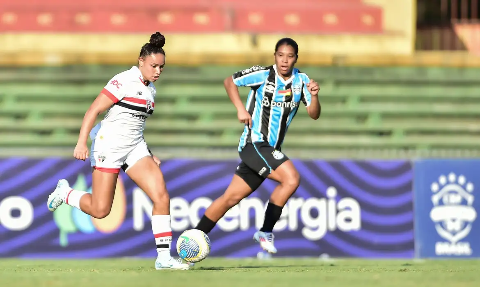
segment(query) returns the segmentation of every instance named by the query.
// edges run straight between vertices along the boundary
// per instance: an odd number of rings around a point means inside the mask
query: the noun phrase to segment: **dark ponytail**
[[[156,32],[156,33],[151,35],[149,43],[144,44],[141,49],[139,57],[144,58],[152,54],[157,54],[159,53],[165,55],[165,50],[164,52],[163,47],[165,44],[165,38],[160,32]]]

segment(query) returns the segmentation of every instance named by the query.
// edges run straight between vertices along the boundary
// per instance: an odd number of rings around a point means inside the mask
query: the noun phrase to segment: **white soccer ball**
[[[176,246],[177,252],[181,258],[187,262],[195,263],[203,260],[209,255],[210,251],[210,240],[208,236],[203,231],[196,229],[191,229],[183,232],[178,239]]]

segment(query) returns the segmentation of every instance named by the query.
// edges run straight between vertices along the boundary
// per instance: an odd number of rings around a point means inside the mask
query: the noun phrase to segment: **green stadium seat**
[[[310,120],[302,104],[283,145],[285,149],[307,153],[321,150],[339,152],[350,150],[432,150],[436,149],[457,150],[477,149],[480,111],[479,69],[333,67],[306,67],[300,69],[321,84],[320,100],[322,104],[322,115],[318,121]],[[95,98],[112,76],[128,67],[103,66],[99,67],[20,68],[15,72],[0,67],[0,147],[73,147],[77,140],[80,127],[85,113]],[[156,110],[153,116],[147,121],[145,137],[150,147],[205,148],[235,149],[244,126],[236,120],[236,111],[223,88],[223,79],[234,72],[246,67],[168,67],[157,84]],[[240,88],[242,99],[246,99],[248,88]],[[22,85],[21,78],[31,79],[29,85]]]

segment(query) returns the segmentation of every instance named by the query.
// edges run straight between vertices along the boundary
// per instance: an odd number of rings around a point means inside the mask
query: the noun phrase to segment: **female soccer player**
[[[267,67],[254,66],[248,69],[238,72],[224,80],[224,85],[230,99],[237,109],[238,120],[245,125],[238,147],[239,154],[242,161],[239,165],[231,182],[225,193],[211,204],[198,224],[196,228],[206,233],[210,232],[222,216],[231,208],[258,188],[267,177],[279,183],[271,195],[265,214],[263,227],[254,234],[254,238],[264,250],[270,253],[276,253],[272,231],[282,212],[283,207],[298,187],[300,182],[300,176],[293,164],[286,155],[281,152],[281,145],[284,139],[286,132],[298,109],[301,101],[305,106],[310,117],[315,120],[319,118],[321,109],[318,98],[319,86],[315,81],[309,79],[307,75],[294,68],[298,58],[298,44],[290,38],[283,38],[277,42],[274,55],[275,65]],[[247,108],[242,104],[238,90],[239,86],[252,87],[247,100]]]
[[[170,201],[163,176],[159,167],[160,161],[149,150],[143,136],[146,119],[154,112],[156,90],[153,84],[160,76],[165,65],[165,53],[163,49],[166,40],[162,34],[157,32],[151,35],[149,43],[144,44],[140,51],[138,65],[113,77],[104,88],[87,111],[83,120],[77,144],[74,150],[74,157],[79,160],[84,160],[88,159],[87,139],[89,132],[92,140],[90,160],[92,168],[92,194],[78,190],[73,190],[65,179],[59,180],[56,189],[50,194],[47,204],[50,211],[54,211],[63,203],[70,205],[96,218],[104,218],[109,214],[112,206],[117,179],[120,168],[149,196],[153,203],[152,222],[152,228],[156,243],[158,254],[155,264],[155,269],[177,269],[186,270],[190,266],[170,257],[170,249],[172,235],[170,223],[169,206]],[[96,117],[108,109],[108,113],[100,123],[92,129]]]

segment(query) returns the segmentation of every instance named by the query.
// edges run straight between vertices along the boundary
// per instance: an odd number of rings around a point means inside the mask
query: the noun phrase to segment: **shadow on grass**
[[[264,265],[260,266],[242,266],[222,267],[196,267],[191,270],[212,271],[232,270],[245,269],[258,269],[279,268],[303,268],[314,267],[318,267],[318,265],[285,265],[281,266],[273,265]],[[336,266],[333,264],[328,264],[328,266]]]

